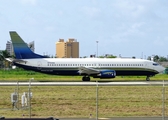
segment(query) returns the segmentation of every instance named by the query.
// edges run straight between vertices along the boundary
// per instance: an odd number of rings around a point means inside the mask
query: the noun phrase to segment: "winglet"
[[[15,55],[16,59],[25,59],[40,58],[48,58],[45,56],[39,55],[31,51],[31,50],[27,45],[17,33],[18,32],[12,31],[8,32],[10,33],[10,35],[12,42]]]

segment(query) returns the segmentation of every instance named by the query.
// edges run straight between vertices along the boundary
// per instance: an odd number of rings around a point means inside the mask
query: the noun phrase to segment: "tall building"
[[[12,42],[8,41],[7,41],[6,45],[6,49],[9,54],[12,55],[13,55],[13,47]]]
[[[13,46],[11,41],[7,41],[6,45],[6,49],[10,55],[14,55],[14,53]],[[34,52],[35,47],[34,46],[34,41],[30,42],[29,44],[27,44],[30,49]]]
[[[34,53],[35,50],[34,41],[33,41],[29,43],[28,46]]]
[[[59,39],[59,40],[56,44],[56,56],[59,58],[79,58],[79,41],[78,43],[76,39],[69,39],[65,42],[64,43],[64,39]]]

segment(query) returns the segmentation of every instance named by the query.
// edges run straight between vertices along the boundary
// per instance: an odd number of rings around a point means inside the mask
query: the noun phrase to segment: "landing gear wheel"
[[[89,80],[90,82],[90,77],[86,77],[88,82]]]
[[[90,81],[90,77],[88,77],[84,76],[83,78],[82,76],[82,81]]]
[[[150,81],[150,77],[148,75],[146,78],[146,81]]]
[[[82,81],[85,81],[86,77],[84,77],[86,76],[82,77]]]

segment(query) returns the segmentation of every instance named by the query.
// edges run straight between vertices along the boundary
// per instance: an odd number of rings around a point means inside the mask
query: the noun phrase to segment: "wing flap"
[[[92,68],[84,67],[79,67],[79,71],[77,71],[81,74],[88,74],[86,75],[96,74],[100,73],[100,71]]]

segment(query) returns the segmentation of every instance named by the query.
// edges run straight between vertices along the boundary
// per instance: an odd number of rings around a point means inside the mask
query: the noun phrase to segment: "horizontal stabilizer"
[[[12,62],[13,62],[26,63],[27,61],[19,59],[7,58],[6,59],[7,61]]]

